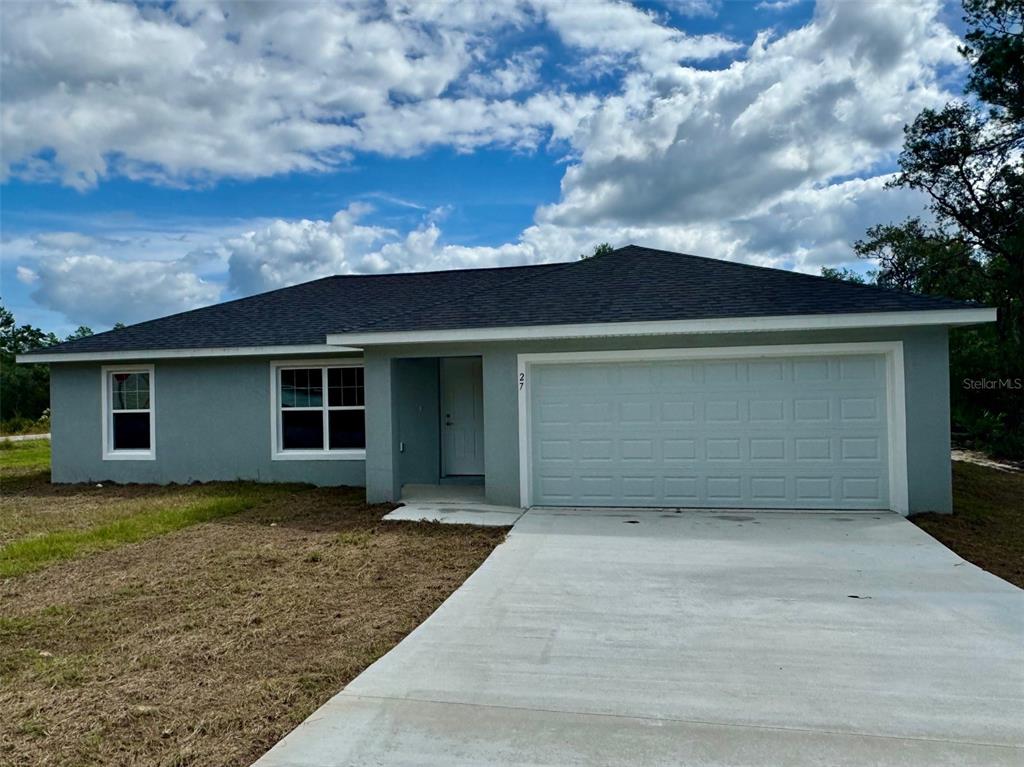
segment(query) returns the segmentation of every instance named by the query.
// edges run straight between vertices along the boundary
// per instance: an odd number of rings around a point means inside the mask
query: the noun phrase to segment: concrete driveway
[[[897,515],[783,513],[531,510],[519,520],[505,542],[434,615],[262,758],[258,767],[361,765],[605,764],[610,765],[1022,765],[1024,754],[1024,592],[969,564]]]

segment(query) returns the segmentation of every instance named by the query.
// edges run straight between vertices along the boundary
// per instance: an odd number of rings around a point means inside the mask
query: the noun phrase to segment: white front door
[[[480,357],[460,357],[441,359],[441,384],[442,400],[441,421],[443,474],[447,476],[464,475],[480,475],[484,474],[483,432],[482,361]]]

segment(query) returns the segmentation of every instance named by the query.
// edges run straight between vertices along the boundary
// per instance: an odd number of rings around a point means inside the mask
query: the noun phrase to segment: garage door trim
[[[886,361],[887,430],[889,463],[890,509],[905,516],[909,512],[908,495],[903,341],[875,342],[684,348],[518,354],[517,371],[519,437],[520,503],[524,509],[532,506],[532,421],[530,384],[533,366],[574,364],[699,359],[711,360],[726,359],[752,359],[774,357],[858,355],[869,354],[883,355]]]

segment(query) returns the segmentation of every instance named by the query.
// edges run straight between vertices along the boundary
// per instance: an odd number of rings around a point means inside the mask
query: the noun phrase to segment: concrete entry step
[[[402,487],[401,503],[420,502],[469,503],[485,503],[485,490],[483,485],[474,484],[470,485],[456,484],[407,484]]]
[[[484,526],[512,526],[524,511],[518,508],[485,504],[484,487],[469,485],[404,485],[402,495],[401,506],[383,517],[388,521],[424,521],[451,524],[470,524]]]

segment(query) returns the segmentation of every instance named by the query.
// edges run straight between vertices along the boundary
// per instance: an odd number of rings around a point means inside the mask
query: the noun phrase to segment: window
[[[151,459],[155,457],[153,366],[127,366],[120,368],[103,368],[102,393],[104,408],[103,433],[103,457],[110,460],[123,459]]]
[[[365,456],[365,403],[363,367],[349,364],[320,364],[314,367],[307,362],[303,367],[277,364],[271,368],[276,372],[274,380],[276,398],[274,458],[361,458]]]

